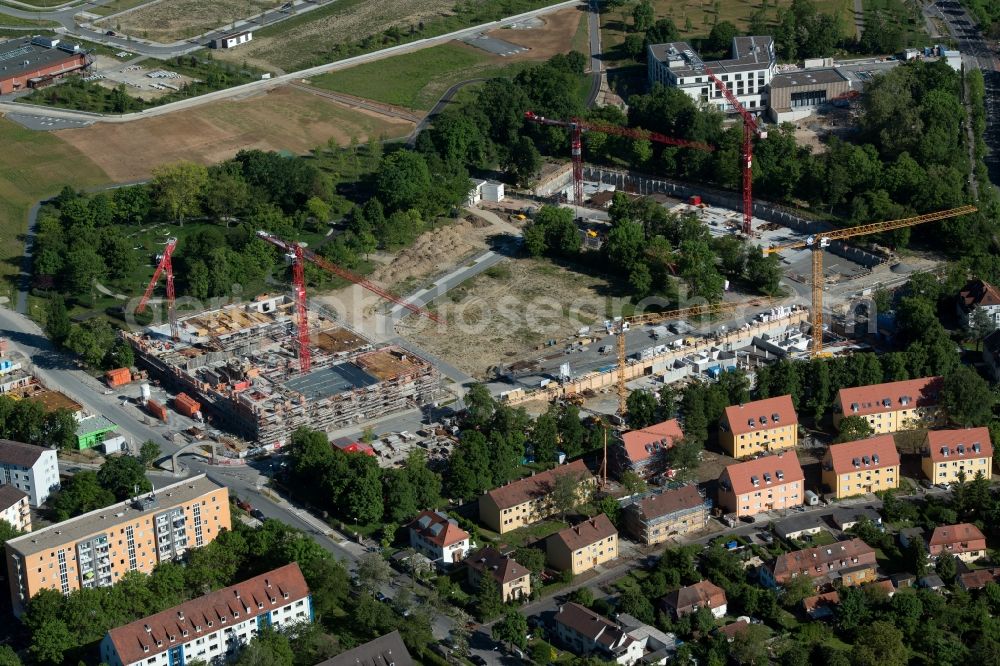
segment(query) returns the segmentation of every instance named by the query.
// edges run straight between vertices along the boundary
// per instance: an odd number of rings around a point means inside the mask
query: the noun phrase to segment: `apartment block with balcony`
[[[868,422],[875,434],[887,434],[926,426],[935,422],[939,417],[939,397],[942,381],[940,377],[927,377],[917,379],[840,389],[834,405],[833,423],[835,427],[847,416],[860,416]]]
[[[703,497],[695,486],[685,486],[646,497],[626,506],[623,511],[625,531],[639,542],[649,545],[661,543],[676,536],[681,536],[704,528],[708,521],[711,503]]]
[[[718,481],[718,504],[725,512],[734,514],[738,518],[755,515],[763,512],[793,508],[804,504],[804,473],[795,452],[791,451],[726,466]]]
[[[20,614],[28,600],[42,589],[52,589],[67,594],[76,589],[109,586],[115,583],[128,571],[150,572],[158,563],[179,558],[189,549],[198,548],[212,541],[224,530],[231,529],[228,490],[200,475],[160,488],[154,492],[73,518],[8,541],[5,546],[10,587],[15,614]]]
[[[265,627],[281,630],[313,620],[310,592],[297,563],[293,563],[109,631],[100,644],[101,660],[110,666],[179,666],[197,661],[204,663],[220,664],[232,659]]]
[[[822,463],[822,476],[824,485],[839,499],[851,496],[882,491],[897,488],[899,484],[900,468],[900,458],[892,435],[882,435],[867,439],[831,445],[824,456]]]
[[[993,447],[988,429],[984,427],[972,428],[928,431],[925,439],[921,465],[922,473],[934,484],[951,483],[957,482],[961,473],[966,479],[971,481],[979,472],[987,479],[992,478],[993,456]]]
[[[9,485],[0,485],[0,520],[5,521],[20,532],[30,532],[32,526],[30,508],[28,502],[28,494]]]
[[[55,450],[39,446],[8,440],[0,440],[0,485],[9,485],[28,494],[28,503],[33,507],[38,507],[45,503],[51,493],[57,491],[60,485],[57,455]]]
[[[596,481],[581,459],[573,462],[512,482],[488,492],[480,497],[478,503],[480,521],[497,533],[503,534],[547,518],[557,511],[551,500],[551,493],[557,478],[563,475],[573,475],[580,483],[580,502],[586,501]]]
[[[744,459],[763,453],[780,451],[796,447],[798,440],[798,420],[790,394],[762,400],[727,407],[719,424],[719,442],[724,451],[733,458]]]
[[[546,550],[547,558],[551,566],[559,571],[570,571],[574,576],[618,558],[618,531],[605,514],[601,514],[550,536],[546,541]]]

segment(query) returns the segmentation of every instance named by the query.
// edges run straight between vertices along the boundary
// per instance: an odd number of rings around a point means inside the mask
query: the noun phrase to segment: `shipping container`
[[[179,393],[174,399],[173,403],[174,409],[183,415],[193,419],[200,410],[200,404],[185,393]]]
[[[127,384],[132,381],[130,370],[127,368],[119,368],[115,369],[109,370],[105,373],[105,380],[109,387],[116,388]]]
[[[151,399],[146,402],[146,407],[150,414],[165,423],[168,421],[168,412],[166,408],[154,400]]]

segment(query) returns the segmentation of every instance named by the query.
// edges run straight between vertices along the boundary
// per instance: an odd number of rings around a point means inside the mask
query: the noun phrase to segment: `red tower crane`
[[[738,99],[716,75],[712,70],[703,63],[699,63],[705,72],[729,103],[742,117],[744,126],[742,152],[742,183],[743,205],[743,217],[742,232],[748,236],[752,234],[752,216],[753,212],[752,189],[752,145],[754,134],[766,139],[766,132],[761,129],[754,116],[745,109]]]
[[[304,262],[308,261],[327,271],[345,279],[405,308],[411,312],[425,317],[437,323],[441,321],[436,315],[387,291],[358,275],[328,261],[297,243],[286,241],[265,231],[257,231],[257,236],[274,245],[292,257],[293,292],[296,308],[296,324],[300,372],[305,373],[310,369],[311,357],[309,341],[304,270]]]
[[[137,314],[143,312],[161,274],[166,272],[166,290],[168,310],[168,319],[170,327],[171,336],[174,341],[179,340],[179,331],[176,318],[174,278],[171,257],[177,243],[177,238],[169,238],[152,277],[136,310]]]
[[[543,125],[569,128],[571,132],[571,149],[573,170],[574,198],[575,205],[580,206],[583,202],[582,131],[593,131],[639,139],[654,141],[663,144],[712,152],[716,147],[700,142],[673,138],[654,132],[633,128],[622,127],[610,124],[573,119],[568,121],[546,118],[531,111],[525,111],[525,119],[530,122]]]

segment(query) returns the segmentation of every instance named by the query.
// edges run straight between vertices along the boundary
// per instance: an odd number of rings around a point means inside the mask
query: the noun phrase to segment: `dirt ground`
[[[366,0],[343,12],[336,12],[320,18],[304,22],[286,30],[281,30],[279,35],[254,36],[253,41],[236,49],[220,51],[216,57],[237,62],[246,62],[284,71],[293,71],[303,62],[311,60],[317,52],[321,52],[341,43],[356,41],[394,26],[405,29],[431,18],[450,14],[454,4],[453,0]]]
[[[89,127],[55,132],[59,137],[89,156],[115,181],[129,181],[148,177],[154,168],[165,163],[187,160],[209,164],[228,159],[241,149],[287,150],[301,155],[333,138],[346,146],[354,135],[362,143],[371,135],[393,138],[406,135],[413,130],[413,123],[360,110],[349,110],[331,101],[297,89],[279,88],[247,99],[209,104],[193,109],[122,124],[95,124]]]
[[[544,260],[521,258],[506,260],[453,290],[434,303],[434,308],[447,323],[445,327],[424,325],[421,320],[409,318],[399,328],[400,333],[431,354],[448,362],[476,377],[486,378],[489,368],[506,358],[519,357],[550,338],[562,338],[572,335],[581,327],[601,321],[607,305],[601,293],[607,289],[607,283],[600,279],[575,273]]]
[[[575,7],[570,7],[539,18],[544,24],[538,27],[524,28],[502,28],[488,32],[486,35],[528,48],[530,50],[502,59],[514,62],[524,60],[545,60],[558,53],[564,53],[571,49],[573,38],[585,13]]]
[[[134,36],[165,43],[191,38],[233,22],[237,19],[245,18],[282,4],[283,0],[162,0],[157,3],[96,23],[103,28],[113,29]]]

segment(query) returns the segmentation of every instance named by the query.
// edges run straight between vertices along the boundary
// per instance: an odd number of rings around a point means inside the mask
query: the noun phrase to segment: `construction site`
[[[234,304],[180,318],[175,323],[150,326],[139,333],[122,333],[136,352],[136,362],[172,389],[185,392],[202,406],[207,421],[268,449],[281,448],[296,429],[303,426],[327,432],[357,424],[433,401],[440,387],[439,375],[429,362],[395,346],[378,346],[336,320],[334,315],[310,303],[306,311],[310,364],[302,366],[296,301],[286,295],[261,296],[247,303]]]

